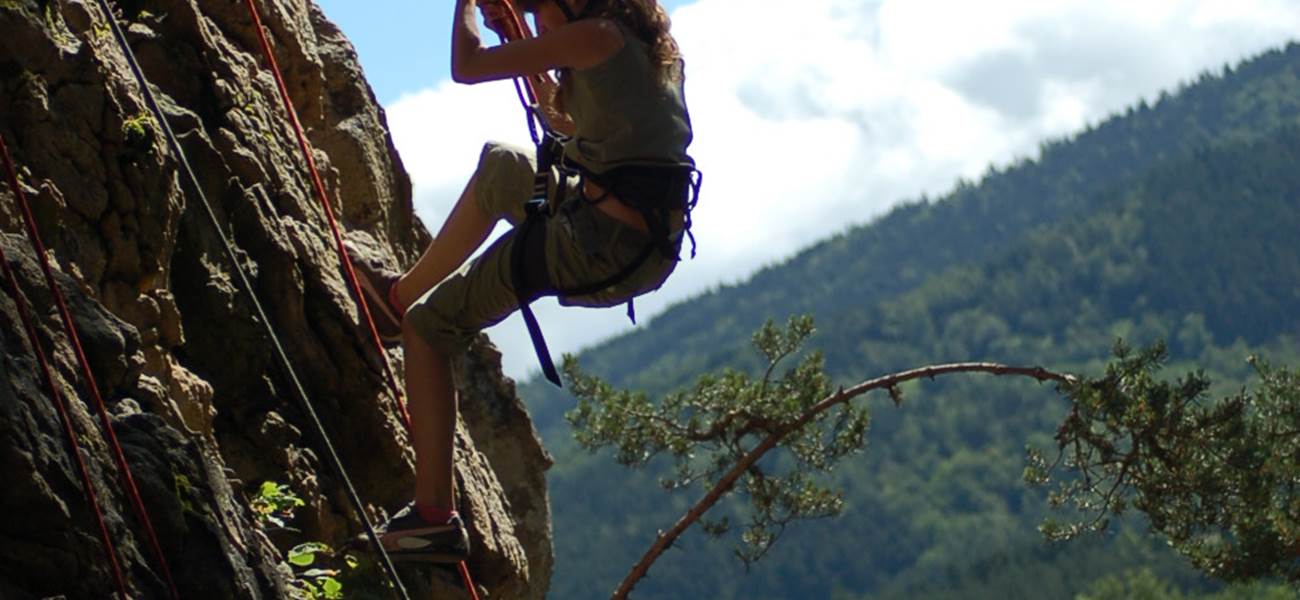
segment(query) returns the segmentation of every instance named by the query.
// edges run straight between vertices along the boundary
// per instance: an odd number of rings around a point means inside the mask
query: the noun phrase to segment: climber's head
[[[516,0],[515,4],[521,10],[534,16],[535,22],[539,31],[551,30],[587,16],[584,12],[591,0]]]

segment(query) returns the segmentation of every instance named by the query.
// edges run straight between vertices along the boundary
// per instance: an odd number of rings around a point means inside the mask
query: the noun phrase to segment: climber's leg
[[[416,455],[415,500],[381,527],[381,542],[395,559],[441,562],[457,562],[468,557],[469,541],[463,521],[454,509],[454,483],[452,465],[457,399],[448,356],[433,347],[410,327],[405,327],[402,341],[406,363],[406,388],[411,419],[411,437]]]
[[[524,217],[524,205],[532,193],[536,168],[533,153],[530,149],[497,142],[487,142],[482,149],[477,167],[444,225],[419,260],[399,281],[396,295],[401,307],[406,307],[453,272],[483,243],[496,223],[503,218],[518,226]]]
[[[486,239],[495,224],[503,215],[488,215],[475,199],[475,177],[471,177],[455,206],[440,230],[419,259],[397,282],[396,299],[401,307],[406,307],[447,276],[464,262]]]
[[[457,407],[456,392],[452,382],[450,361],[448,357],[434,348],[411,328],[407,326],[402,334],[406,369],[406,390],[410,403],[412,441],[416,454],[415,500],[418,505],[431,506],[440,510],[454,510],[453,494],[452,453]]]

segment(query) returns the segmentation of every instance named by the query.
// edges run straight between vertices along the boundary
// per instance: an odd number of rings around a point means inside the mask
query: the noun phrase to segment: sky
[[[694,218],[699,257],[683,262],[663,289],[637,300],[638,322],[645,327],[655,314],[722,284],[735,283],[817,241],[877,217],[900,202],[944,195],[961,179],[976,180],[990,168],[1037,156],[1040,143],[1070,134],[1176,85],[1293,40],[1300,30],[1298,0],[838,0],[664,0],[687,65],[686,92],[696,136],[690,151],[706,178]],[[509,82],[469,86],[452,83],[447,70],[452,2],[316,0],[356,46],[365,73],[386,111],[393,138],[413,181],[417,215],[435,232],[474,168],[481,146],[487,139],[530,144],[521,108]],[[622,309],[561,308],[549,299],[534,304],[553,355],[574,352],[632,328]],[[506,374],[522,379],[538,370],[523,322],[515,315],[487,331],[503,352]]]

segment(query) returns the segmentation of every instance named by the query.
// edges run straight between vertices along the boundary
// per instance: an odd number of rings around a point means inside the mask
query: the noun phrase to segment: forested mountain
[[[812,312],[821,332],[812,339],[834,376],[847,383],[899,369],[948,360],[996,360],[1087,372],[1103,363],[1116,336],[1138,344],[1165,338],[1177,368],[1204,367],[1226,391],[1249,382],[1248,354],[1258,350],[1276,362],[1296,363],[1300,353],[1294,316],[1300,307],[1300,45],[1292,44],[1191,84],[1149,106],[1143,103],[1073,137],[1043,145],[1041,158],[990,172],[978,183],[962,182],[943,199],[911,202],[874,221],[835,236],[743,281],[681,303],[639,330],[581,354],[584,369],[620,385],[660,392],[687,384],[696,375],[721,368],[752,369],[759,359],[748,347],[749,334],[766,319]],[[636,593],[641,598],[914,597],[918,596],[1071,598],[1101,578],[1139,565],[1183,586],[1207,586],[1135,521],[1104,538],[1049,547],[1034,530],[1047,508],[1042,494],[1020,482],[1025,443],[1047,448],[1064,406],[1050,390],[1034,384],[960,378],[911,388],[902,410],[882,402],[875,407],[868,451],[834,478],[845,491],[847,508],[838,520],[795,524],[766,559],[746,575],[727,543],[694,535],[658,562]],[[557,561],[555,598],[605,597],[657,530],[670,524],[699,491],[661,492],[652,471],[627,472],[607,458],[578,452],[560,415],[571,400],[535,381],[522,389],[557,463],[550,476]]]

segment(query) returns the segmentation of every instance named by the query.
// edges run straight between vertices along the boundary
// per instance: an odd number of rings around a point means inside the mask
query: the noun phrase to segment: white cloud
[[[687,90],[697,137],[691,151],[707,175],[694,230],[700,241],[700,258],[683,263],[666,288],[637,302],[644,318],[720,282],[733,282],[817,240],[878,215],[898,201],[945,192],[958,177],[975,178],[989,166],[1033,155],[1043,139],[1062,136],[1182,81],[1282,43],[1300,29],[1300,15],[1292,0],[1064,0],[1060,1],[1006,0],[974,3],[951,0],[701,0],[674,11],[674,31],[688,60]],[[471,172],[482,143],[489,138],[528,143],[528,134],[511,85],[507,83],[468,87],[449,83],[403,98],[388,107],[393,135],[415,184],[418,213],[435,230]],[[537,310],[554,354],[576,350],[627,328],[623,310],[563,309],[544,301]],[[489,331],[504,350],[507,372],[519,376],[536,369],[526,333],[516,316]]]

